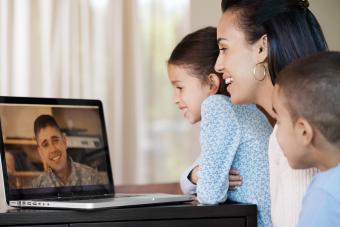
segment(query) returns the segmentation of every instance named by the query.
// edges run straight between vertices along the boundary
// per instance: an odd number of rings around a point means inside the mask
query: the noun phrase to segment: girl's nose
[[[175,104],[178,104],[179,103],[179,99],[177,93],[176,95],[176,91],[173,96],[173,100]]]
[[[176,88],[175,90],[174,88],[173,97],[174,104],[179,105],[181,102],[181,94],[180,90]]]

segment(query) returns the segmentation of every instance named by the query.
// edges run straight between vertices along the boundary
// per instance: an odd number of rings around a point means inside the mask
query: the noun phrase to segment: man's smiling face
[[[45,126],[47,127],[41,128],[37,136],[38,148],[39,153],[41,157],[52,170],[57,172],[67,167],[67,149],[66,138],[62,135],[60,131],[54,127],[50,126]]]

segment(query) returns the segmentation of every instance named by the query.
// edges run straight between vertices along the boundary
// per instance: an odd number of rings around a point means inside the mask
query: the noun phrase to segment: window
[[[160,1],[158,0],[138,0],[138,20],[140,23],[139,29],[140,39],[137,40],[141,46],[142,60],[141,68],[142,68],[141,78],[138,78],[142,96],[141,104],[139,108],[143,116],[139,116],[139,131],[138,136],[140,149],[137,156],[138,160],[137,169],[138,173],[137,177],[139,182],[144,183],[178,181],[181,173],[184,169],[192,160],[192,149],[199,149],[198,142],[198,135],[194,133],[193,128],[183,117],[173,102],[172,95],[172,89],[167,77],[167,64],[166,62],[175,46],[185,35],[189,33],[190,27],[189,15],[190,1],[186,0]]]

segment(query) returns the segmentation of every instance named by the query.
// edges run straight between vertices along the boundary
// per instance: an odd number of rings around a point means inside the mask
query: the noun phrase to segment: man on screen
[[[67,143],[66,138],[62,133],[57,123],[53,117],[49,115],[41,115],[34,121],[34,130],[38,151],[41,158],[46,164],[48,166],[48,170],[43,174],[32,181],[32,188],[51,187],[75,186],[86,185],[108,184],[107,179],[108,178],[100,176],[97,170],[85,165],[73,161],[67,154]]]

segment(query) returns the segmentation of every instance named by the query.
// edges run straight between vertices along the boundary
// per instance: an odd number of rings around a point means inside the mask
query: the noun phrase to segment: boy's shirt
[[[320,173],[315,176],[311,184],[308,189],[304,198],[299,220],[297,227],[317,227],[315,226],[329,227],[340,226],[340,163],[336,167]]]

